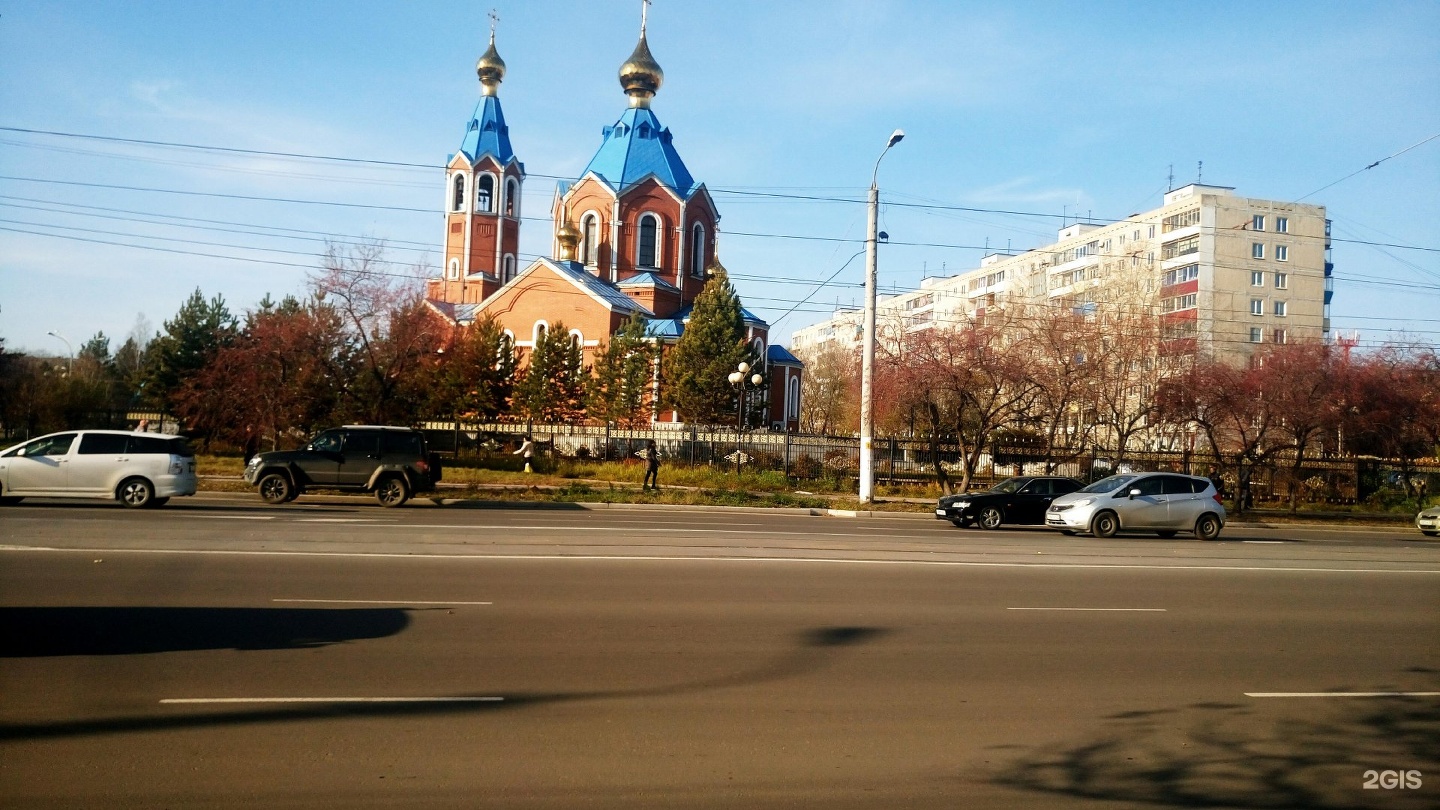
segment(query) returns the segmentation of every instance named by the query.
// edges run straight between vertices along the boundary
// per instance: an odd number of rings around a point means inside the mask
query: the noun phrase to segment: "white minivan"
[[[126,508],[160,507],[172,497],[194,495],[197,487],[194,454],[183,437],[156,433],[103,430],[78,430],[45,435],[0,452],[0,503],[13,503],[27,497],[89,498],[119,500]]]

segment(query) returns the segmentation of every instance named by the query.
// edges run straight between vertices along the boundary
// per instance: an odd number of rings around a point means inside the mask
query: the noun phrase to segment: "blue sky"
[[[776,340],[861,297],[862,261],[857,258],[824,290],[814,288],[862,248],[864,205],[794,197],[862,199],[875,158],[894,127],[908,133],[880,168],[882,200],[1030,213],[1037,216],[885,206],[880,226],[898,243],[881,247],[881,289],[912,289],[925,277],[974,268],[986,247],[1024,249],[1052,242],[1063,214],[1115,218],[1158,206],[1172,164],[1177,186],[1202,177],[1254,197],[1295,200],[1440,132],[1440,2],[987,3],[951,2],[655,2],[648,37],[667,78],[653,105],[692,173],[712,189],[722,214],[721,255],[748,307],[773,323]],[[442,230],[443,162],[458,146],[479,91],[473,68],[488,36],[487,5],[455,2],[0,2],[0,127],[432,165],[429,170],[137,146],[0,130],[0,331],[8,348],[63,354],[53,329],[76,345],[101,329],[118,345],[142,317],[157,329],[196,287],[245,311],[263,296],[302,292],[324,234],[385,239],[395,262],[436,264]],[[639,0],[493,0],[500,17],[498,47],[509,68],[501,94],[516,153],[527,166],[521,252],[548,251],[547,216],[556,178],[578,174],[626,103],[615,76],[638,36]],[[1401,333],[1440,343],[1440,143],[1439,138],[1311,196],[1336,222],[1334,328],[1373,343]],[[137,189],[163,189],[425,209],[417,212],[169,194]],[[1346,239],[1428,248],[1378,248]]]

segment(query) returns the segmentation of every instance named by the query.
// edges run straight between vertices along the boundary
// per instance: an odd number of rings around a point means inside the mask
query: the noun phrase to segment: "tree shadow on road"
[[[407,610],[392,608],[334,609],[296,608],[150,607],[0,607],[0,658],[95,655],[127,655],[217,649],[253,650],[315,647],[346,641],[378,638],[398,634],[411,623]]]
[[[996,783],[1045,795],[1177,807],[1331,810],[1372,807],[1413,808],[1440,806],[1440,697],[1379,697],[1373,698],[1251,699],[1233,703],[1203,703],[1177,708],[1127,712],[1105,718],[1102,729],[1089,738],[1023,751],[991,778]],[[1421,789],[1362,789],[1365,770],[1420,770],[1425,782]],[[1358,689],[1344,686],[1325,691],[1413,691],[1387,687]],[[1434,675],[1432,670],[1416,668],[1410,672]]]
[[[578,692],[532,693],[505,694],[500,701],[453,702],[300,704],[277,708],[192,712],[187,709],[173,709],[175,713],[35,723],[0,725],[0,742],[161,730],[252,725],[275,722],[293,722],[360,717],[400,718],[513,711],[529,707],[572,702],[656,698],[773,682],[809,674],[829,664],[838,649],[868,643],[888,633],[883,628],[844,626],[815,628],[800,632],[795,649],[788,655],[756,667],[710,678],[660,686]],[[474,698],[491,696],[477,693],[443,696],[449,698]]]

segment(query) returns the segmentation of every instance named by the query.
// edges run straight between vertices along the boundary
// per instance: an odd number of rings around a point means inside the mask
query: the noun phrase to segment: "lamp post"
[[[746,375],[751,369],[748,363],[742,361],[737,366],[737,370],[729,374],[727,379],[737,389],[737,430],[735,458],[737,478],[741,471],[741,438],[744,428],[744,409],[747,390],[759,387],[764,380],[763,376],[757,372],[747,379]]]
[[[63,342],[67,348],[67,375],[73,370],[73,360],[74,354],[73,347],[70,342],[61,334],[55,330],[47,331],[48,336],[54,337]]]
[[[860,446],[859,501],[868,504],[873,498],[873,407],[872,400],[873,372],[876,337],[878,211],[878,168],[888,150],[904,138],[903,130],[897,129],[891,135],[875,164],[868,196],[868,221],[866,247],[866,269],[860,417]]]

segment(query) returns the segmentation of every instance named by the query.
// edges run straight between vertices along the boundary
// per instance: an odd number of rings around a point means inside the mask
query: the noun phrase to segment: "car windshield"
[[[1018,491],[1029,479],[1021,478],[1012,478],[1003,481],[992,487],[991,491],[1003,494],[1012,494]]]
[[[1085,493],[1107,493],[1115,491],[1127,483],[1138,477],[1134,475],[1114,475],[1095,482],[1078,491]]]

